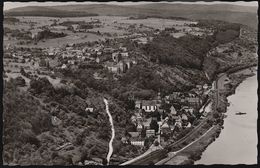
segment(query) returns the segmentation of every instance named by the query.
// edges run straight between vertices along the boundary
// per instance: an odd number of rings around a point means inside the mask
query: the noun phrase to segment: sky
[[[106,4],[125,5],[134,5],[139,4],[154,3],[145,1],[147,2],[142,1],[138,2],[132,2],[128,1],[124,2],[118,2],[114,1],[108,2],[77,2],[73,1],[67,2],[53,2],[49,1],[45,2],[37,2],[33,1],[31,2],[4,2],[4,10],[6,10],[19,7],[30,6],[51,6],[60,5],[79,4]],[[163,3],[170,3],[174,4],[174,3],[193,4],[229,4],[247,6],[258,6],[258,5],[257,1],[245,2],[245,1],[227,2],[220,1],[206,2],[201,1],[193,2],[184,2],[178,1],[172,2],[160,1]]]

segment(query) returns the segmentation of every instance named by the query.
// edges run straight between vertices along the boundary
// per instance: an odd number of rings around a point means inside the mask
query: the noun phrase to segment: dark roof
[[[142,102],[142,106],[153,106],[157,105],[157,101],[153,100],[143,100]]]

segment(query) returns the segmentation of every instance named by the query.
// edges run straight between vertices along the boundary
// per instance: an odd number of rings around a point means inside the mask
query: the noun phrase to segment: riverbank
[[[168,157],[168,158],[165,159],[164,165],[179,165],[194,164],[194,162],[200,159],[202,154],[211,143],[214,142],[219,135],[223,127],[224,121],[224,115],[227,111],[228,103],[227,97],[235,93],[236,88],[247,78],[255,75],[256,74],[252,72],[251,67],[249,69],[248,67],[245,69],[240,69],[236,72],[228,73],[228,77],[230,78],[230,83],[226,84],[225,86],[225,90],[221,92],[220,96],[219,94],[221,100],[219,104],[219,108],[217,110],[221,115],[222,116],[218,122],[214,124],[212,129],[205,134],[206,135],[203,134],[200,139],[191,145],[180,152],[173,156],[172,157],[170,153]]]
[[[204,164],[208,165],[215,164],[256,164],[257,162],[257,124],[257,75],[245,79],[236,89],[236,93],[228,97],[228,101],[230,105],[227,111],[227,116],[224,123],[224,128],[221,132],[219,138],[206,149],[203,153],[200,160],[197,161],[193,164]],[[236,115],[237,112],[245,112],[245,115]],[[223,153],[221,154],[216,157],[216,153]]]

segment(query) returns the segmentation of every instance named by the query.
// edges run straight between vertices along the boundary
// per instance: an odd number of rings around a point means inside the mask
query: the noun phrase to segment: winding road
[[[113,120],[112,116],[109,111],[108,103],[107,99],[104,98],[104,102],[106,107],[106,111],[109,117],[109,122],[110,120],[112,134],[109,144],[109,151],[107,155],[107,163],[109,166],[110,159],[113,153],[113,142],[115,135],[115,131],[114,127]]]

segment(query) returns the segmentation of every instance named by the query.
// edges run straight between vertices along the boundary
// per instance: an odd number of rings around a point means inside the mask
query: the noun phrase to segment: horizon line
[[[156,2],[149,1],[149,2],[145,1],[133,2],[129,1],[123,2],[118,2],[114,1],[108,2],[93,2],[89,1],[85,2],[77,2],[73,1],[67,2],[53,2],[49,1],[45,2],[38,2],[32,1],[34,2],[4,2],[3,7],[3,11],[6,11],[12,9],[23,7],[41,7],[58,6],[77,5],[96,5],[94,4],[103,5],[107,5],[126,6],[137,5],[152,4],[157,3],[164,4],[162,3],[171,4],[182,4],[205,5],[222,5],[222,4],[239,6],[246,7],[257,7],[258,5],[257,1],[252,1],[248,2],[244,1],[228,2],[229,1],[224,2],[220,1],[206,2],[204,1],[188,2],[177,1],[173,2],[164,1]]]

